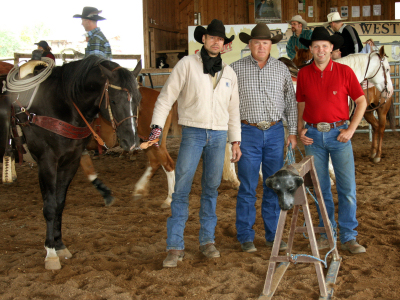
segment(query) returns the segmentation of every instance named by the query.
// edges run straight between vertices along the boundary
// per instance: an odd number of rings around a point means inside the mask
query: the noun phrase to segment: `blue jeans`
[[[236,221],[237,237],[240,243],[248,242],[254,240],[255,232],[253,229],[256,217],[256,210],[255,206],[256,200],[256,190],[259,179],[260,164],[262,163],[263,185],[262,210],[262,216],[264,223],[266,241],[273,241],[275,237],[276,229],[280,213],[280,209],[276,193],[265,185],[265,179],[280,170],[283,166],[284,129],[282,123],[282,121],[264,131],[250,125],[242,124],[242,139],[241,146],[242,156],[238,163],[238,176],[241,183],[238,191],[236,211]]]
[[[194,176],[201,157],[203,158],[203,170],[201,183],[202,189],[199,214],[200,220],[200,226],[199,239],[200,245],[205,245],[209,243],[214,243],[215,235],[215,229],[217,222],[216,209],[216,205],[218,193],[217,189],[221,183],[227,137],[227,131],[219,131],[183,126],[182,131],[182,138],[176,165],[175,174],[175,191],[172,196],[171,209],[171,215],[167,221],[167,250],[175,249],[176,250],[184,250],[184,231],[186,222],[188,218],[189,196]]]
[[[356,217],[356,211],[357,207],[356,200],[356,193],[355,170],[353,153],[351,141],[343,143],[336,140],[340,132],[339,129],[348,129],[348,124],[343,125],[332,129],[328,132],[319,132],[316,128],[306,125],[307,130],[306,136],[313,139],[313,144],[305,147],[306,155],[313,155],[316,169],[327,211],[330,220],[334,231],[336,231],[337,225],[335,219],[335,209],[332,194],[328,167],[329,161],[329,153],[331,157],[336,179],[336,185],[338,196],[338,219],[340,234],[340,240],[342,244],[353,239],[358,235],[355,229],[358,225]],[[323,228],[323,221],[318,207],[319,220],[320,218],[319,226]]]

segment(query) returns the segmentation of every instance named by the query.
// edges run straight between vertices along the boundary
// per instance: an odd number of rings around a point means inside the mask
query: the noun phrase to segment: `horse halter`
[[[384,75],[385,83],[384,87],[383,92],[387,92],[386,93],[385,101],[377,106],[377,107],[371,109],[367,109],[366,112],[368,112],[376,110],[382,106],[386,103],[389,97],[389,92],[387,86],[388,80],[387,82],[387,77],[385,69],[383,63],[385,59],[385,57],[388,57],[385,54],[381,56],[378,52],[379,51],[374,51],[369,54],[367,67],[365,72],[364,79],[364,80],[368,80],[367,81],[375,77],[378,73],[381,68],[382,70]],[[377,70],[373,76],[368,78],[366,77],[371,59],[371,56],[374,54],[378,55],[380,63],[380,65],[377,69]],[[367,99],[368,97],[368,88],[367,90]]]
[[[117,127],[121,125],[124,121],[129,119],[132,118],[137,118],[139,108],[137,108],[137,114],[125,118],[119,122],[114,119],[111,108],[109,95],[108,91],[108,87],[110,87],[118,90],[122,90],[127,92],[127,98],[128,102],[131,102],[131,99],[129,91],[125,88],[122,88],[118,86],[113,85],[109,83],[109,79],[107,78],[102,94],[99,105],[99,109],[100,108],[103,98],[105,98],[105,105],[108,110],[113,130],[116,131]],[[94,131],[81,112],[77,106],[74,102],[72,102],[74,106],[88,127],[92,133],[94,138],[98,143],[100,145],[108,149],[107,145],[105,143],[98,134]],[[112,72],[123,67],[119,66],[110,71]],[[100,69],[101,71],[103,75],[105,75],[104,74],[101,68]]]
[[[117,121],[113,115],[110,103],[109,92],[108,87],[118,90],[126,91],[127,92],[127,96],[128,102],[131,102],[131,98],[128,89],[113,85],[109,83],[109,79],[107,78],[102,94],[99,105],[99,109],[100,108],[104,97],[105,101],[105,108],[108,109],[110,119],[113,130],[115,131],[117,128],[119,126],[125,121],[131,118],[137,118],[138,113],[135,115],[130,116],[123,119],[119,122]],[[110,71],[113,72],[123,67],[119,66]]]

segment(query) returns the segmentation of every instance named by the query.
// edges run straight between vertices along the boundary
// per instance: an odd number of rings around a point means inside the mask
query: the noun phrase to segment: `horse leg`
[[[377,150],[376,155],[373,159],[374,163],[379,163],[381,159],[382,152],[382,148],[384,132],[386,127],[386,117],[388,110],[389,112],[390,104],[388,106],[385,102],[385,104],[383,107],[379,108],[377,112],[378,114],[379,125],[377,139],[378,139],[377,144]]]
[[[65,204],[65,201],[68,188],[79,166],[78,161],[74,162],[75,167],[71,167],[71,163],[68,163],[68,166],[63,168],[59,167],[57,171],[57,205],[58,203],[54,225],[54,234],[55,248],[57,256],[63,258],[67,259],[72,258],[72,254],[70,252],[64,244],[62,240],[62,215]]]
[[[369,124],[371,124],[373,130],[373,134],[371,147],[370,156],[371,159],[375,159],[378,149],[378,139],[379,125],[378,121],[373,114],[372,110],[371,112],[365,112],[364,117]]]
[[[101,180],[97,178],[97,174],[94,167],[93,163],[88,152],[85,150],[82,154],[80,162],[80,164],[85,174],[89,180],[95,187],[99,192],[103,198],[106,206],[111,206],[114,202],[114,198],[111,191]]]
[[[234,189],[238,189],[240,185],[240,181],[238,180],[234,163],[231,163],[230,159],[232,158],[232,152],[230,143],[227,143],[226,146],[225,150],[225,154],[223,170],[222,179],[231,182],[232,186]]]
[[[149,162],[147,167],[145,171],[141,177],[137,182],[135,185],[135,190],[134,188],[133,196],[134,200],[137,200],[148,194],[148,191],[147,186],[149,181],[156,171],[157,171],[161,164],[160,163],[155,156],[154,151],[154,145],[146,150],[146,155],[148,156]]]
[[[47,226],[46,233],[45,248],[47,252],[45,260],[45,268],[49,270],[56,270],[61,269],[61,266],[59,258],[56,252],[56,245],[54,237],[55,232],[54,228],[55,228],[56,215],[59,209],[56,198],[56,189],[57,175],[55,170],[57,169],[56,163],[52,163],[50,157],[46,157],[38,162],[39,178],[39,182],[43,200],[43,213]]]
[[[162,167],[165,172],[167,176],[168,186],[168,195],[165,201],[162,203],[161,208],[166,208],[170,207],[170,204],[172,200],[172,195],[174,191],[175,181],[175,165],[166,148],[165,145],[162,144],[159,149],[154,149],[154,147],[148,152],[153,151],[154,155],[155,158]]]

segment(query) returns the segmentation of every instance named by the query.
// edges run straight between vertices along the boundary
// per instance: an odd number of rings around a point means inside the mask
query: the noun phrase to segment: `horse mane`
[[[102,58],[94,55],[91,55],[81,60],[74,61],[64,65],[57,70],[53,70],[54,76],[61,77],[63,88],[64,94],[71,99],[77,99],[84,91],[84,85],[88,75],[91,69],[97,65],[106,60]]]

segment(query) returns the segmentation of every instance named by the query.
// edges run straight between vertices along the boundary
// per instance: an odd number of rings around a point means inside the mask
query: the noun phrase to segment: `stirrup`
[[[3,174],[2,179],[3,183],[13,183],[14,179],[14,177],[16,181],[15,163],[15,159],[14,159],[10,156],[3,156]]]

